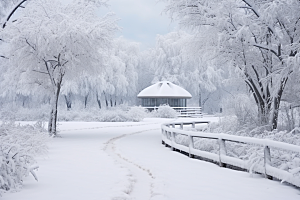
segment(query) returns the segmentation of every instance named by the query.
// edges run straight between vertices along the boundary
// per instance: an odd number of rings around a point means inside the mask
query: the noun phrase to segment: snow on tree
[[[179,31],[181,32],[172,32],[165,35],[161,35],[157,36],[157,41],[154,49],[155,55],[152,62],[152,68],[155,72],[153,82],[168,80],[177,84],[181,85],[186,88],[195,95],[199,97],[199,106],[203,106],[212,93],[217,90],[217,86],[222,81],[223,77],[221,76],[222,70],[217,69],[217,65],[214,65],[212,58],[211,52],[207,51],[204,46],[199,51],[199,46],[195,45],[197,38],[197,36],[185,33],[187,32]]]
[[[126,78],[128,85],[125,89],[121,89],[126,91],[126,94],[123,94],[123,97],[132,97],[136,95],[137,85],[138,76],[137,71],[137,67],[139,63],[139,44],[134,42],[131,42],[127,41],[121,37],[116,39],[115,44],[115,54],[125,65],[125,70],[124,74]],[[122,96],[119,97],[122,98]]]
[[[114,40],[113,44],[113,48],[111,52],[109,52],[110,58],[107,65],[111,67],[105,69],[105,71],[95,79],[93,84],[95,88],[96,92],[96,99],[100,108],[100,97],[102,93],[105,99],[106,106],[116,106],[118,100],[121,105],[124,99],[129,98],[129,99],[136,95],[137,81],[138,76],[136,71],[139,63],[139,48],[137,43],[130,42],[121,37]]]
[[[83,3],[79,1],[68,4],[63,4],[58,1],[40,0],[29,1],[21,16],[15,23],[11,22],[7,23],[7,27],[1,32],[5,39],[10,42],[10,50],[8,55],[10,62],[9,77],[22,84],[22,91],[26,92],[31,89],[27,83],[37,79],[48,80],[48,83],[51,87],[51,111],[48,128],[50,134],[56,135],[57,106],[59,94],[64,80],[74,79],[84,74],[96,74],[100,72],[107,57],[107,52],[111,46],[112,37],[118,29],[113,13],[100,18],[96,16],[94,3]],[[14,79],[12,76],[19,77]]]
[[[281,98],[287,81],[292,72],[298,68],[299,46],[299,21],[300,15],[298,11],[300,7],[300,2],[296,0],[286,1],[261,0],[253,1],[243,0],[239,1],[233,0],[227,1],[187,0],[173,0],[167,1],[166,12],[179,21],[181,26],[189,28],[199,33],[210,35],[219,43],[213,45],[226,61],[236,67],[240,72],[251,92],[252,93],[258,107],[259,118],[263,125],[269,123],[273,130],[277,128],[278,115]]]
[[[154,77],[154,71],[152,66],[151,65],[151,64],[155,58],[155,52],[152,48],[150,49],[145,50],[141,52],[140,51],[139,62],[139,63],[137,67],[138,78],[137,91],[138,93],[147,87],[151,85],[151,83]]]

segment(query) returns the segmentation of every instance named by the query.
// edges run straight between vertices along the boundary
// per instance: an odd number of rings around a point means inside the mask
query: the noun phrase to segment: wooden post
[[[218,140],[219,146],[219,166],[222,167],[226,167],[226,164],[224,163],[222,163],[222,158],[221,160],[222,155],[226,155],[227,153],[226,148],[225,141],[224,139],[220,139]]]
[[[175,143],[175,139],[174,132],[171,132],[171,150],[174,151],[175,151],[174,144]]]
[[[207,126],[207,131],[210,132],[211,132],[210,129],[210,123],[208,123]]]
[[[164,137],[166,141],[168,139],[167,136],[168,133],[165,129],[164,132]],[[168,146],[166,142],[165,145],[166,148]]]
[[[264,151],[264,163],[265,177],[271,180],[273,179],[273,177],[268,175],[267,174],[267,165],[270,165],[271,163],[271,159],[270,148],[267,146],[265,146]]]
[[[162,144],[164,144],[165,135],[164,134],[165,132],[163,128],[162,131]]]
[[[194,149],[194,143],[193,138],[190,134],[188,137],[189,137],[189,156],[190,158],[194,158],[194,156],[195,155],[191,154],[191,150]]]
[[[183,129],[183,123],[180,124],[180,129]]]

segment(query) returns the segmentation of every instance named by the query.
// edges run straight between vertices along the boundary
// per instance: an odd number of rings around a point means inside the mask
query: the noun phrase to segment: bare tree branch
[[[254,46],[261,49],[267,50],[271,52],[277,57],[278,57],[279,60],[282,61],[282,57],[281,59],[280,55],[278,55],[278,53],[274,50],[268,47],[262,46],[257,44],[253,44],[253,46]]]
[[[6,26],[6,23],[9,21],[12,16],[16,11],[17,9],[21,7],[21,8],[25,8],[22,6],[23,3],[27,1],[28,0],[24,0],[22,1],[18,4],[15,6],[15,7],[8,16],[2,27],[3,28],[7,27]]]
[[[44,72],[36,70],[32,70],[32,71],[40,73],[49,75],[49,73],[48,72]]]

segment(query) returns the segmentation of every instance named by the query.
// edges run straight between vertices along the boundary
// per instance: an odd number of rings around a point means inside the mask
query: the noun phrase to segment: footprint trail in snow
[[[123,138],[134,134],[138,134],[149,131],[158,129],[152,129],[150,130],[145,130],[119,136],[111,139],[105,144],[104,151],[116,161],[122,167],[126,168],[128,171],[128,183],[125,185],[123,190],[124,194],[120,196],[113,197],[112,200],[161,200],[165,199],[164,196],[155,191],[156,182],[155,177],[151,171],[151,170],[134,162],[122,155],[121,150],[117,151],[117,141]]]

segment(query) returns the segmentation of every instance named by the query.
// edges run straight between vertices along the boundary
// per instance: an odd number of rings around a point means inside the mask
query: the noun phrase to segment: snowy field
[[[161,135],[160,124],[172,120],[168,119],[146,119],[142,122],[111,123],[105,122],[60,122],[60,138],[53,139],[49,145],[49,153],[47,157],[37,159],[40,168],[37,174],[40,182],[36,182],[31,176],[26,178],[23,189],[16,193],[5,193],[1,199],[6,200],[54,200],[64,200],[68,199],[77,200],[120,200],[124,199],[147,200],[171,200],[226,199],[235,200],[246,199],[279,200],[286,199],[293,200],[300,199],[300,190],[276,181],[268,180],[259,175],[252,175],[248,173],[222,168],[214,164],[189,158],[181,154],[172,151],[161,144]],[[218,120],[215,118],[202,118],[202,120]]]

